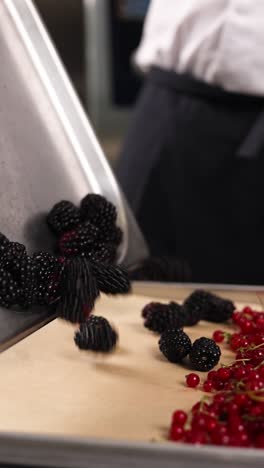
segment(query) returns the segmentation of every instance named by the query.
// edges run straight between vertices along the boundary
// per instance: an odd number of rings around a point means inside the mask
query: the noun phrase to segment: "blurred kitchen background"
[[[58,51],[79,96],[89,116],[109,161],[114,165],[119,149],[121,140],[127,127],[133,106],[141,84],[141,80],[131,65],[131,55],[139,43],[142,32],[143,22],[150,0],[35,0],[35,4]]]

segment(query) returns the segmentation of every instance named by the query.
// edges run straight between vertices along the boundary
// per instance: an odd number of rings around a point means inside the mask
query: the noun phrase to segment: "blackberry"
[[[159,308],[161,304],[157,302],[152,302],[145,305],[141,312],[141,316],[145,319],[147,318],[149,312],[150,312]]]
[[[4,249],[9,243],[10,242],[6,236],[2,233],[0,233],[0,256],[1,254],[1,253]]]
[[[112,295],[121,294],[125,294],[129,292],[131,287],[127,272],[121,268],[117,266],[109,265],[105,265],[101,263],[95,262],[97,263],[91,263],[92,271],[96,279],[98,287],[100,291],[106,294],[114,294]]]
[[[19,267],[19,263],[21,259],[27,255],[25,246],[23,244],[16,242],[8,242],[4,247],[1,253],[1,261],[3,265],[7,270],[11,272],[15,272]]]
[[[193,313],[201,314],[201,319],[206,320],[212,322],[224,322],[228,320],[232,315],[235,309],[233,302],[229,300],[223,299],[209,292],[202,290],[196,290],[187,298],[183,305],[186,310]]]
[[[113,226],[109,231],[105,230],[100,230],[99,233],[99,240],[105,243],[108,243],[113,245],[117,247],[120,245],[123,237],[123,233],[121,229],[117,226]]]
[[[9,308],[13,306],[18,304],[20,295],[20,289],[17,281],[14,280],[10,272],[9,272],[5,270],[0,261],[0,304],[2,307]]]
[[[90,263],[85,258],[73,257],[72,259],[68,260],[64,263],[60,285],[63,292],[60,299],[57,303],[57,307],[56,309],[59,316],[74,323],[79,322],[79,323],[84,321],[87,314],[91,312],[94,306],[95,301],[99,294],[98,286],[92,271]]]
[[[68,201],[62,201],[54,205],[54,206],[47,216],[47,221],[48,225],[52,231],[56,234],[60,234],[64,232],[68,231],[76,227],[80,222],[80,218],[79,211],[75,205]]]
[[[35,252],[32,257],[35,267],[35,283],[34,294],[35,302],[40,305],[47,305],[52,304],[58,300],[61,294],[60,287],[61,273],[62,275],[63,265],[59,258],[54,256],[49,253],[45,252]]]
[[[11,280],[11,276],[18,289],[20,290],[16,292],[16,304],[23,308],[29,308],[33,303],[34,272],[34,267],[30,256],[28,256],[24,245],[17,242],[10,242],[5,245],[1,258],[1,264],[3,268],[6,272],[10,273],[10,282]]]
[[[154,332],[161,333],[169,329],[180,329],[183,325],[183,321],[178,311],[174,310],[165,304],[159,303],[153,303],[149,311],[148,309],[144,323],[145,327]]]
[[[98,237],[99,229],[95,226],[89,222],[85,222],[83,225],[77,226],[74,230],[64,233],[61,237],[59,241],[59,249],[62,254],[67,256],[76,255],[81,255],[85,256],[93,249],[93,244]]]
[[[180,311],[177,312],[181,315],[183,322],[183,326],[193,326],[197,324],[201,319],[201,311],[198,309],[193,308],[189,308],[185,306],[180,306]],[[179,310],[179,304],[178,304],[174,302],[170,302],[169,305],[172,309],[176,308],[176,310]]]
[[[89,253],[88,251],[86,254],[86,258],[90,260],[92,262],[99,262],[107,264],[115,262],[117,251],[116,247],[112,244],[98,243],[94,243],[92,248]]]
[[[207,372],[211,370],[219,361],[221,355],[221,351],[219,347],[214,340],[203,337],[201,337],[194,342],[191,350],[189,356],[190,361],[193,366],[195,370],[200,371]]]
[[[162,281],[171,282],[180,281],[184,282],[191,281],[191,273],[190,268],[186,261],[177,259],[162,257],[149,257],[143,261],[140,265],[135,268],[130,272],[130,276],[132,280],[137,280]]]
[[[35,287],[35,267],[34,263],[32,259],[29,255],[25,255],[20,261],[19,276],[19,282],[21,293],[19,299],[19,303],[20,307],[24,308],[28,308],[32,306],[35,301],[34,293]]]
[[[82,219],[86,221],[89,221],[101,229],[101,235],[103,239],[106,234],[111,231],[111,230],[115,224],[117,217],[117,211],[113,204],[107,200],[102,196],[98,194],[89,194],[83,198],[80,205],[80,211]]]
[[[160,350],[163,354],[170,362],[177,363],[179,362],[188,355],[191,349],[191,341],[187,334],[182,330],[175,329],[171,329],[165,331],[161,336],[159,342],[159,346]]]
[[[91,316],[87,321],[80,325],[80,329],[75,335],[75,342],[78,347],[82,349],[90,350],[100,352],[109,352],[115,347],[117,342],[118,336],[116,332],[105,318],[97,316]]]

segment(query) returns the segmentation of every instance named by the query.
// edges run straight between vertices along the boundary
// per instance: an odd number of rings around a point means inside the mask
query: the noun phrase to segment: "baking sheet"
[[[191,290],[187,285],[180,287],[169,285],[150,285],[141,291],[142,295],[136,294],[136,289],[143,289],[139,282],[134,288],[134,294],[128,297],[102,298],[95,312],[105,315],[119,329],[120,341],[117,351],[109,357],[77,350],[73,342],[74,326],[58,320],[51,323],[4,353],[0,357],[0,368],[2,373],[0,407],[0,462],[39,466],[82,468],[87,467],[152,467],[203,468],[208,467],[222,468],[224,463],[227,468],[263,466],[264,454],[261,450],[209,447],[197,447],[165,442],[172,411],[178,407],[188,408],[203,394],[198,390],[187,389],[184,385],[184,376],[188,370],[164,361],[157,347],[157,337],[143,328],[139,310],[154,297],[154,291],[159,290],[162,301],[184,299]],[[261,291],[222,291],[224,297],[236,298],[239,307],[249,304],[258,309],[262,308]],[[210,336],[215,326],[204,322],[189,331],[193,338],[203,333]],[[223,351],[223,359],[226,363],[230,358],[230,351]]]
[[[178,408],[189,409],[202,395],[202,391],[185,388],[185,376],[190,370],[185,367],[169,363],[160,353],[157,345],[158,336],[144,329],[140,315],[141,308],[153,298],[134,295],[110,299],[104,297],[99,301],[96,312],[105,316],[117,327],[120,337],[118,348],[113,354],[105,355],[82,351],[75,347],[73,340],[74,327],[63,321],[56,320],[7,351],[0,356],[1,375],[5,376],[1,383],[0,417],[0,431],[8,431],[83,437],[91,437],[131,441],[161,441],[166,439],[172,412]],[[201,321],[197,326],[185,329],[193,340],[201,336],[211,337],[213,330],[220,326]],[[223,345],[222,362],[226,364],[233,358],[233,354]],[[257,298],[250,304],[255,308],[260,308]],[[228,331],[231,327],[221,325],[222,329]],[[239,308],[245,303],[238,303]]]

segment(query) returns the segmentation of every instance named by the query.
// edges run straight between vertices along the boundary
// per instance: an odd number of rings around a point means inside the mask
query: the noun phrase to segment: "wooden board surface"
[[[184,384],[184,377],[189,369],[167,362],[160,353],[157,344],[159,338],[143,327],[140,312],[142,307],[153,298],[134,294],[128,297],[110,298],[103,297],[98,303],[95,313],[104,315],[116,326],[120,335],[119,345],[114,353],[106,356],[78,350],[73,341],[74,327],[60,320],[54,321],[4,353],[0,357],[1,381],[0,416],[0,431],[28,432],[38,434],[49,434],[145,441],[165,439],[172,411],[178,408],[189,409],[202,395],[202,391],[189,389]],[[220,327],[202,321],[199,325],[186,329],[192,339],[202,336],[211,336],[214,329]],[[241,306],[249,303],[256,308],[261,308],[259,299],[255,293],[248,293],[246,302],[237,303]],[[228,363],[232,354],[223,346],[222,363]],[[175,291],[172,298],[181,300],[185,297],[183,291],[177,295]],[[161,300],[171,300],[170,296]],[[220,328],[228,330],[228,326]]]

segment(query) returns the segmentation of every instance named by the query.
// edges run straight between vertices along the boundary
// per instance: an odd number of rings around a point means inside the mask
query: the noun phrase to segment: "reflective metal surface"
[[[45,225],[44,216],[54,203],[62,199],[68,199],[77,203],[88,192],[102,193],[117,206],[120,225],[124,232],[124,241],[120,251],[120,260],[125,264],[134,263],[140,258],[145,256],[147,251],[144,241],[133,218],[127,215],[125,204],[114,177],[86,116],[44,28],[30,0],[0,0],[0,57],[1,61],[0,76],[0,230],[11,239],[25,243],[29,250],[51,249],[53,240]],[[16,326],[12,317],[8,333],[1,323],[16,312],[0,311],[0,341],[6,344],[17,334]],[[31,325],[25,317],[25,330],[31,329]],[[23,328],[20,312],[20,334]],[[33,312],[31,322],[36,322],[36,317]]]

